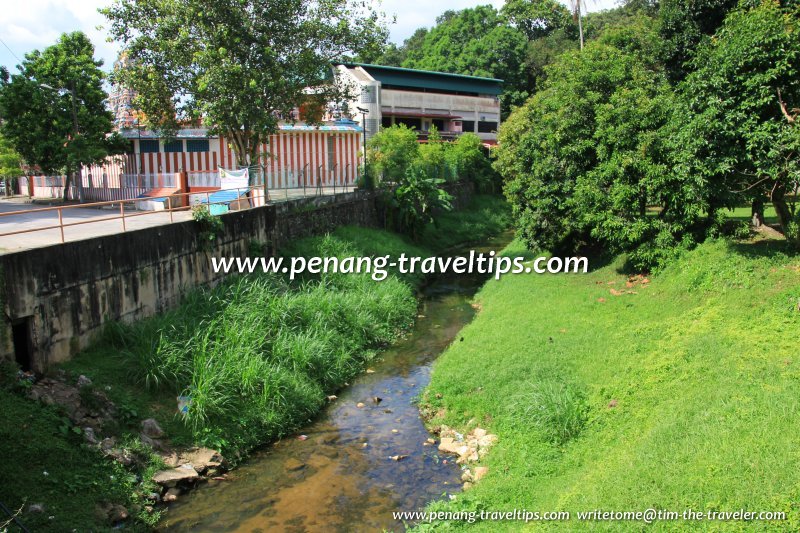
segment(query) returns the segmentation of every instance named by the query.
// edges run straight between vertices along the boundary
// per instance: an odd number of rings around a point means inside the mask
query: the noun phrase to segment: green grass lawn
[[[787,511],[790,520],[779,523],[738,522],[656,523],[650,528],[661,531],[698,527],[711,530],[796,529],[800,528],[800,355],[796,338],[800,327],[800,258],[786,254],[780,241],[735,244],[720,240],[703,244],[647,282],[627,287],[621,260],[585,275],[516,275],[488,282],[476,298],[482,311],[438,361],[424,401],[447,414],[430,422],[466,429],[479,424],[500,437],[484,461],[490,472],[480,483],[451,502],[432,503],[433,509],[566,511],[663,509]],[[573,522],[528,524],[527,528],[641,530],[646,526],[635,522]],[[523,529],[519,522],[481,522],[474,530]],[[504,253],[524,253],[516,242]],[[440,527],[463,527],[451,522]]]

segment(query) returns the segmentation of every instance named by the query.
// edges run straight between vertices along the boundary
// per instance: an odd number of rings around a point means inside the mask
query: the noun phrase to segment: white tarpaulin
[[[220,168],[219,170],[221,186],[220,186],[221,190],[241,189],[245,189],[248,187],[249,177],[249,169],[247,168],[236,170],[227,170]]]

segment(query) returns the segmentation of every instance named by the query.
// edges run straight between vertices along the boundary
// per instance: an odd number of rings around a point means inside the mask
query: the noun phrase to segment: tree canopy
[[[224,135],[231,143],[240,167],[257,163],[261,146],[277,129],[280,117],[289,117],[292,111],[312,99],[322,102],[338,100],[342,89],[330,83],[331,63],[356,50],[366,53],[386,40],[386,30],[381,16],[364,1],[328,0],[245,0],[233,3],[196,0],[118,0],[103,13],[111,20],[111,36],[124,43],[125,60],[114,74],[115,80],[136,91],[135,105],[141,109],[150,125],[167,132],[174,131],[180,121],[203,121],[213,133]]]
[[[0,71],[0,115],[2,119],[2,132],[27,163],[46,173],[65,171],[68,177],[82,166],[101,161],[110,154],[117,153],[124,148],[120,137],[112,134],[112,116],[105,106],[107,95],[103,87],[105,75],[100,69],[102,61],[94,59],[94,46],[82,31],[62,35],[57,43],[43,50],[28,53],[20,66],[20,72],[12,75],[6,70]],[[64,191],[65,199],[68,187]]]

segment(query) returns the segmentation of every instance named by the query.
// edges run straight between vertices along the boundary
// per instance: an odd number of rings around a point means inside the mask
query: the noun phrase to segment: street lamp
[[[364,185],[366,186],[367,157],[367,149],[366,144],[367,140],[366,127],[366,116],[370,110],[360,107],[355,108],[361,113],[362,117],[362,123],[363,145],[363,163],[362,180]]]
[[[70,94],[72,116],[73,122],[73,141],[77,140],[77,137],[79,133],[79,129],[76,104],[76,98],[74,88],[74,83],[72,89],[68,88],[58,89],[42,82],[39,86],[45,89],[51,90],[58,93],[62,90],[64,90]],[[79,169],[75,169],[75,176],[78,190],[79,202],[83,202],[83,194],[82,179],[78,179],[79,173]]]

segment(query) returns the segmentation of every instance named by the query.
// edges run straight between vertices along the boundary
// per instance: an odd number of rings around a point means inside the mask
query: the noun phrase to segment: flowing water
[[[462,327],[473,318],[472,297],[485,278],[478,276],[443,276],[424,291],[417,322],[411,334],[382,353],[369,372],[358,377],[312,424],[290,437],[256,452],[224,481],[211,481],[170,506],[159,526],[159,530],[180,532],[185,531],[255,532],[270,531],[402,531],[405,525],[392,517],[392,512],[420,510],[429,502],[460,491],[461,469],[452,458],[439,454],[435,445],[426,442],[431,437],[424,426],[415,402],[429,382],[432,362],[457,336]],[[497,250],[509,241],[509,235],[504,235],[479,250]]]

